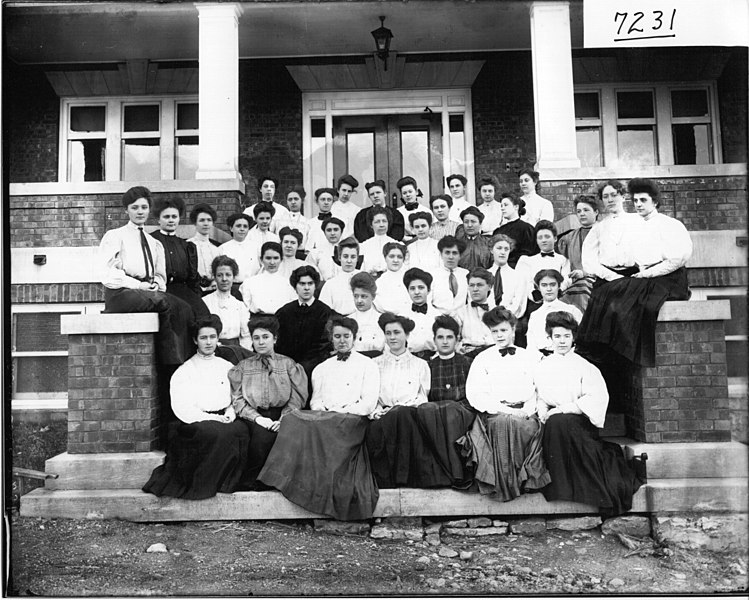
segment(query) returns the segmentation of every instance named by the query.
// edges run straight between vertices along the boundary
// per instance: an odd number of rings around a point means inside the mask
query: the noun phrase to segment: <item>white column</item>
[[[196,179],[227,179],[242,180],[238,169],[239,107],[238,103],[239,87],[239,52],[238,19],[242,12],[240,4],[210,4],[196,3],[199,20],[199,157]]]
[[[580,168],[580,162],[577,156],[575,129],[574,100],[569,5],[568,1],[542,2],[531,2],[530,16],[534,99],[537,170],[560,168]]]

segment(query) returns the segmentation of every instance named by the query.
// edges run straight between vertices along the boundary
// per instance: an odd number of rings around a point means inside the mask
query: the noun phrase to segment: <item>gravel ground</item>
[[[616,537],[601,534],[599,529],[574,532],[551,530],[535,535],[507,535],[483,537],[456,537],[443,535],[438,546],[419,540],[374,540],[364,535],[336,535],[315,530],[311,522],[199,522],[168,524],[140,524],[117,521],[49,520],[11,516],[11,576],[8,591],[11,595],[95,596],[184,595],[352,595],[399,594],[420,595],[553,594],[666,594],[743,593],[747,590],[746,552],[720,553],[646,546],[638,553],[623,546]],[[164,544],[166,552],[147,552],[148,547],[158,543]]]

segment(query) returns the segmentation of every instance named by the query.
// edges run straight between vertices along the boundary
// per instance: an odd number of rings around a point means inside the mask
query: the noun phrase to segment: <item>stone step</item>
[[[97,519],[120,519],[139,522],[217,520],[272,520],[326,518],[307,511],[285,499],[280,493],[275,491],[220,494],[213,498],[196,501],[155,497],[138,489],[100,490],[50,490],[39,488],[21,498],[20,515],[26,517]],[[384,517],[397,516],[470,516],[489,515],[497,517],[520,515],[596,514],[597,508],[571,502],[547,502],[540,493],[528,494],[509,502],[498,502],[480,494],[448,490],[403,489],[381,490],[374,516]],[[632,513],[693,512],[747,512],[747,478],[715,479],[656,479],[642,487],[633,498]]]
[[[693,442],[649,444],[626,438],[606,438],[623,446],[628,455],[638,455],[644,452],[648,454],[647,469],[648,478],[654,479],[715,478],[737,478],[746,477],[749,472],[749,453],[746,445],[739,442]]]

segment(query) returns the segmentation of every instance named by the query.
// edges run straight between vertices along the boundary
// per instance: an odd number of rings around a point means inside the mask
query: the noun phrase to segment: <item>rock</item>
[[[438,554],[439,556],[445,558],[453,558],[459,556],[458,552],[446,546],[439,549]]]
[[[520,566],[515,569],[517,573],[518,572],[523,574],[527,574],[527,575],[532,573],[532,569],[528,567],[526,567]]]
[[[492,522],[492,526],[497,527],[504,527],[508,526],[508,522],[500,520],[493,520]]]
[[[435,533],[439,533],[442,527],[442,523],[432,523],[424,527],[424,531],[427,535]]]
[[[446,586],[446,581],[444,578],[440,578],[435,581],[435,587],[441,588]]]
[[[467,520],[463,519],[462,520],[450,521],[444,524],[444,527],[455,528],[464,528],[468,527],[468,523]]]
[[[470,551],[461,551],[459,555],[460,560],[466,561],[470,561],[474,558],[474,553]]]
[[[673,574],[673,577],[680,580],[686,580],[687,576],[685,574],[676,572],[676,573]]]
[[[493,527],[471,528],[453,528],[447,527],[442,532],[446,535],[451,535],[465,537],[482,537],[494,535],[505,535],[507,532],[507,527]]]
[[[650,519],[645,516],[621,516],[608,519],[602,524],[601,529],[602,533],[608,535],[622,533],[629,536],[640,538],[649,536],[651,532]]]
[[[625,585],[625,583],[622,579],[618,578],[613,578],[615,579],[610,580],[609,585],[612,587],[620,587],[624,585]]]
[[[598,516],[583,516],[585,517],[562,518],[546,520],[546,529],[558,529],[568,531],[573,531],[593,529],[601,524],[601,518]]]
[[[337,535],[349,534],[360,535],[365,535],[370,532],[371,528],[369,524],[365,522],[357,522],[355,521],[347,522],[332,520],[314,519],[314,527],[316,531]]]
[[[167,547],[162,543],[155,543],[148,547],[146,551],[148,553],[164,553],[168,552]]]
[[[747,515],[743,514],[722,515],[677,517],[657,516],[652,519],[652,525],[653,537],[662,544],[673,545],[689,549],[703,548],[712,551],[745,550],[749,541]]]
[[[441,540],[439,534],[435,533],[436,534],[430,534],[426,536],[426,540],[429,545],[434,546],[438,546],[441,544]]]
[[[476,518],[468,518],[467,523],[469,528],[486,527],[492,527],[492,520],[488,518],[484,517],[478,517]]]
[[[392,539],[393,535],[393,531],[384,526],[380,525],[376,525],[371,528],[369,536],[374,539]]]
[[[403,529],[413,529],[415,528],[422,529],[422,522],[421,517],[387,517],[383,522],[383,524],[392,528]]]
[[[643,542],[630,536],[623,533],[616,533],[617,537],[622,544],[630,550],[634,550],[641,546]]]
[[[546,520],[541,517],[533,517],[524,519],[512,520],[509,523],[509,529],[511,533],[523,535],[534,535],[546,531]]]
[[[432,561],[431,560],[428,556],[423,556],[416,560],[417,563],[428,564]]]

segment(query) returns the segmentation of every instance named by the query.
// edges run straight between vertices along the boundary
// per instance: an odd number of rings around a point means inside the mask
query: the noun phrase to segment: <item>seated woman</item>
[[[201,203],[194,206],[189,215],[191,224],[195,226],[195,235],[186,241],[195,245],[197,256],[197,265],[201,290],[203,295],[212,292],[216,288],[211,269],[212,261],[219,255],[218,248],[220,244],[210,238],[217,216],[216,212],[209,204]]]
[[[554,221],[554,211],[552,203],[548,200],[538,195],[536,190],[540,180],[540,173],[531,169],[524,169],[518,172],[519,185],[522,192],[522,200],[524,201],[527,211],[523,218],[527,222],[533,226],[542,220]]]
[[[553,269],[545,269],[536,273],[534,280],[535,287],[541,295],[542,305],[529,315],[527,333],[527,349],[538,351],[544,354],[552,354],[552,344],[546,332],[545,324],[547,315],[555,311],[565,311],[572,315],[578,324],[582,319],[582,313],[575,306],[562,302],[558,297],[560,288],[563,278],[559,272]]]
[[[289,281],[289,277],[285,277],[279,270],[282,258],[282,249],[280,244],[273,241],[262,243],[260,252],[262,269],[258,274],[248,278],[239,288],[244,302],[251,316],[263,314],[273,314],[284,305],[296,298],[296,294]]]
[[[366,416],[374,410],[380,385],[379,370],[374,362],[352,350],[358,327],[353,319],[334,315],[328,322],[326,327],[336,354],[317,366],[312,374],[313,392],[310,411],[296,411],[288,414],[281,424],[277,439],[259,476],[260,481],[277,489],[289,500],[312,512],[323,514],[342,520],[366,519],[371,517],[379,497],[379,492],[373,479],[367,455],[363,445],[368,423]]]
[[[291,412],[302,408],[306,403],[308,395],[306,374],[301,366],[288,357],[275,353],[275,344],[278,336],[279,324],[275,316],[262,315],[252,319],[249,326],[255,355],[241,361],[229,371],[228,378],[231,385],[232,406],[238,418],[247,425],[250,433],[250,442],[247,458],[247,470],[242,482],[243,487],[250,488],[256,487],[256,479],[265,462],[276,439],[281,420]]]
[[[459,266],[471,271],[477,268],[488,268],[492,263],[492,255],[488,239],[482,235],[481,229],[484,218],[484,213],[474,206],[469,206],[460,213],[462,224],[458,228],[456,232],[455,237],[464,241],[466,248],[461,254]]]
[[[407,245],[408,255],[407,262],[409,267],[415,268],[419,268],[430,273],[437,269],[441,266],[440,252],[437,246],[437,240],[430,236],[430,230],[433,220],[432,214],[424,210],[420,210],[409,214],[408,219],[415,238]]]
[[[167,292],[180,298],[189,304],[193,310],[194,317],[203,316],[210,314],[206,306],[201,299],[200,277],[198,273],[197,247],[175,234],[185,207],[184,202],[179,196],[158,201],[154,206],[154,211],[159,223],[160,229],[150,234],[164,246],[167,283]]]
[[[492,292],[496,306],[502,306],[508,309],[519,319],[526,311],[527,296],[523,280],[508,263],[509,257],[515,246],[515,241],[507,235],[498,234],[493,236],[490,243],[493,256],[493,265],[487,270],[494,275],[494,282]]]
[[[252,349],[252,345],[248,328],[249,312],[243,302],[235,298],[231,292],[234,280],[238,273],[239,269],[236,261],[228,256],[220,255],[212,262],[212,270],[217,287],[216,291],[203,297],[205,303],[211,313],[219,316],[223,324],[223,328],[220,334],[220,344],[228,346],[240,345],[245,348]]]
[[[302,232],[298,229],[287,227],[282,227],[278,233],[281,241],[282,251],[282,259],[279,271],[287,280],[295,269],[308,263],[298,257],[304,254],[302,250],[304,237]]]
[[[376,277],[382,273],[387,269],[383,256],[383,249],[385,245],[397,241],[387,235],[390,217],[385,207],[376,206],[371,208],[370,217],[370,224],[373,231],[373,236],[362,242],[360,246],[360,250],[363,258],[362,270],[368,272]]]
[[[406,253],[406,247],[398,242],[388,242],[383,248],[382,252],[387,270],[377,279],[378,294],[374,301],[375,306],[380,313],[389,312],[400,314],[407,314],[412,304],[409,294],[403,283],[403,269]]]
[[[234,213],[226,219],[233,239],[226,242],[219,246],[219,254],[231,257],[236,261],[239,269],[234,281],[231,292],[234,297],[241,301],[242,297],[238,289],[245,280],[258,272],[260,267],[258,248],[248,238],[249,229],[254,226],[254,220],[248,215],[241,213]]]
[[[171,398],[172,408],[179,421],[170,426],[165,462],[154,470],[143,491],[156,495],[198,500],[214,496],[217,492],[230,493],[238,488],[243,475],[250,438],[246,427],[237,420],[232,404],[228,373],[233,365],[215,355],[222,323],[216,315],[198,318],[193,327],[193,337],[198,352],[176,370],[171,380]]]
[[[380,369],[380,391],[377,407],[370,415],[371,422],[366,441],[374,475],[379,487],[390,488],[399,486],[428,488],[449,486],[464,487],[466,476],[454,443],[469,429],[473,419],[473,413],[457,401],[428,402],[431,379],[428,363],[410,354],[407,348],[408,336],[415,324],[409,318],[385,312],[378,320],[384,332],[388,348],[384,354],[374,359]]]
[[[601,346],[632,363],[647,367],[655,366],[655,326],[660,309],[667,300],[687,300],[690,296],[685,265],[691,256],[693,248],[689,233],[681,222],[658,212],[659,191],[656,183],[648,179],[632,179],[628,187],[636,209],[643,221],[641,242],[631,251],[637,265],[633,272],[618,274],[623,276],[595,286],[579,332],[580,348],[592,356],[597,354]]]
[[[402,313],[414,322],[415,326],[409,337],[409,351],[416,356],[425,360],[429,360],[436,350],[433,338],[432,325],[440,313],[428,302],[433,278],[431,274],[419,268],[409,268],[403,276],[403,282],[411,300],[410,310]]]
[[[537,251],[534,227],[520,217],[526,215],[525,202],[510,192],[504,192],[500,204],[503,216],[503,224],[494,231],[494,235],[499,234],[507,235],[515,241],[515,245],[508,259],[508,264],[514,269],[520,257],[532,255]]]
[[[540,220],[534,228],[537,251],[534,255],[520,257],[516,267],[516,273],[524,279],[529,301],[536,304],[541,302],[540,295],[533,285],[535,276],[540,271],[546,269],[553,269],[559,272],[563,277],[560,291],[564,292],[570,284],[570,267],[569,260],[561,254],[555,252],[555,245],[557,238],[557,228],[551,221]]]
[[[573,345],[578,325],[570,314],[561,311],[548,314],[546,321],[546,330],[552,341],[554,353],[540,361],[534,373],[539,420],[545,424],[543,436],[543,454],[552,482],[542,490],[547,501],[561,500],[572,501],[595,506],[606,516],[621,514],[631,509],[633,495],[643,482],[638,476],[632,461],[626,461],[619,445],[599,439],[598,428],[603,428],[609,398],[604,380],[597,368],[574,352]]]
[[[164,246],[151,235],[146,235],[144,229],[151,208],[151,193],[146,187],[136,186],[128,190],[122,197],[122,203],[129,220],[125,226],[107,231],[101,240],[98,258],[102,274],[102,282],[105,288],[105,313],[130,313],[157,312],[159,316],[160,331],[156,337],[157,359],[161,365],[178,366],[188,359],[195,351],[188,332],[189,324],[193,318],[193,310],[185,301],[167,292],[167,279]]]
[[[338,246],[338,255],[337,259],[340,264],[340,271],[330,279],[325,281],[320,292],[319,299],[337,313],[341,315],[347,315],[355,311],[354,299],[350,284],[351,278],[356,274],[360,272],[357,266],[360,262],[359,257],[359,245],[355,238],[350,237],[341,241]]]
[[[575,199],[575,211],[581,226],[558,237],[557,243],[558,251],[569,260],[570,270],[570,285],[565,292],[562,301],[577,307],[581,312],[585,312],[595,279],[593,274],[585,272],[582,259],[582,250],[584,242],[597,220],[599,211],[595,196],[581,195]]]
[[[357,322],[358,332],[355,337],[354,350],[368,357],[372,358],[381,354],[384,348],[385,342],[384,334],[377,323],[381,313],[372,305],[377,293],[377,286],[373,277],[369,273],[361,272],[354,275],[349,282],[354,298],[355,311],[348,315]]]
[[[463,441],[466,451],[476,465],[475,477],[481,493],[490,494],[497,500],[508,501],[527,491],[538,490],[551,482],[543,458],[541,445],[542,427],[536,416],[536,396],[533,381],[533,373],[538,354],[514,346],[514,336],[517,319],[510,311],[502,307],[497,307],[486,313],[483,318],[485,324],[490,328],[496,344],[478,355],[472,363],[466,384],[467,400],[479,414],[470,432]]]

